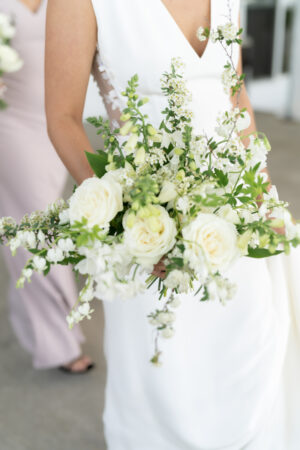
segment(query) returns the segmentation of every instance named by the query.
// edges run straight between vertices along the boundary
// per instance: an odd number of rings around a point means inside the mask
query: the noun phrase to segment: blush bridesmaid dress
[[[12,15],[17,27],[17,33],[12,43],[24,61],[24,66],[19,72],[11,74],[5,78],[7,89],[5,99],[9,106],[6,110],[0,112],[0,149],[1,153],[0,176],[0,216],[12,216],[18,220],[26,213],[45,208],[50,203],[61,197],[67,178],[67,171],[58,157],[48,138],[44,108],[44,56],[46,1],[42,1],[40,8],[36,13],[32,13],[20,0],[0,0],[0,11]],[[9,299],[11,323],[22,346],[31,353],[34,367],[39,369],[55,367],[66,364],[80,356],[83,337],[79,327],[69,330],[66,321],[66,316],[77,298],[77,292],[71,269],[63,267],[54,267],[48,277],[35,276],[31,284],[26,284],[24,289],[16,290],[15,284],[29,255],[20,249],[14,259],[7,248],[3,250],[10,277]]]

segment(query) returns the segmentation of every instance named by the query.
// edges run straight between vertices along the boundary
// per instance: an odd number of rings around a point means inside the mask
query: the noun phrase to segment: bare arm
[[[47,9],[45,73],[46,79],[46,111],[49,136],[59,156],[73,177],[79,184],[93,174],[83,151],[93,151],[82,124],[82,118],[85,99],[91,68],[96,46],[97,26],[92,6],[89,0],[49,0]]]

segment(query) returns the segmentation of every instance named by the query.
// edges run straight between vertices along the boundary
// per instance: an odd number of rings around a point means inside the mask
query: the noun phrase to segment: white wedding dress
[[[177,315],[175,338],[163,342],[163,367],[157,368],[149,363],[153,350],[153,329],[148,323],[147,314],[156,308],[158,300],[154,290],[131,300],[105,303],[105,350],[108,368],[104,422],[108,450],[298,450],[300,446],[299,426],[300,403],[296,384],[300,354],[295,358],[298,347],[295,326],[290,327],[291,307],[298,304],[290,300],[297,297],[297,265],[291,261],[291,257],[299,259],[298,253],[289,258],[277,257],[269,261],[244,258],[233,267],[227,275],[239,285],[235,298],[225,307],[217,302],[200,303],[195,296],[183,296]],[[151,100],[144,107],[154,125],[158,126],[162,118],[161,114],[166,102],[160,91],[160,78],[162,73],[170,68],[171,57],[182,57],[186,64],[186,77],[193,96],[194,127],[199,131],[213,132],[218,113],[230,108],[230,100],[222,89],[221,76],[226,59],[224,51],[219,45],[209,42],[201,59],[188,42],[161,0],[92,0],[98,25],[98,49],[94,72],[111,121],[117,121],[123,104],[122,91],[133,74],[139,74],[139,93]],[[227,21],[229,2],[233,22],[238,23],[239,1],[211,0],[211,24],[213,28]],[[234,62],[238,62],[238,46],[233,51]],[[296,310],[291,317],[300,317]]]

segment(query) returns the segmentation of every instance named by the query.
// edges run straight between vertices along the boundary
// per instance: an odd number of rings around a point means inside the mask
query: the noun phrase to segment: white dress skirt
[[[286,388],[297,382],[299,357],[294,357],[298,344],[294,333],[297,327],[290,328],[292,298],[294,307],[299,299],[298,265],[289,258],[277,257],[269,261],[246,258],[239,260],[227,276],[237,283],[238,289],[234,299],[224,307],[218,302],[201,303],[192,295],[185,295],[177,312],[176,331],[175,337],[163,343],[163,365],[159,369],[149,363],[153,348],[153,331],[147,320],[147,314],[157,307],[157,294],[152,290],[131,300],[105,303],[105,350],[108,368],[104,422],[108,450],[299,450],[300,442],[297,432],[300,409],[297,386],[290,396]],[[149,97],[150,101],[144,108],[155,126],[159,125],[165,102],[160,90],[160,77],[170,66],[172,57],[182,57],[186,65],[186,77],[193,96],[194,127],[199,131],[213,132],[218,114],[230,108],[230,100],[223,90],[221,76],[226,59],[224,52],[218,44],[208,43],[203,56],[199,57],[188,42],[161,0],[92,0],[98,25],[98,49],[94,72],[111,121],[118,120],[123,104],[122,91],[133,74],[139,74],[139,94]],[[233,22],[238,24],[239,1],[211,0],[211,23],[213,28],[227,21],[229,3]],[[233,52],[234,63],[238,64],[239,50],[237,45]],[[299,259],[299,251],[292,256]]]

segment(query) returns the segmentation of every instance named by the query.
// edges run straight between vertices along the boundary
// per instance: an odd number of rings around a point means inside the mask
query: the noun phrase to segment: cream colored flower
[[[95,177],[85,180],[76,190],[70,200],[69,216],[71,225],[78,221],[82,221],[83,218],[87,219],[88,225],[90,227],[97,225],[100,227],[106,227],[113,218],[123,209],[122,192],[122,187],[108,172],[100,179]]]
[[[159,206],[152,206],[153,214],[149,216],[142,216],[136,215],[134,220],[132,220],[132,215],[125,215],[123,225],[125,230],[124,237],[124,243],[131,255],[135,257],[137,262],[147,269],[151,269],[154,264],[158,263],[161,258],[170,251],[175,244],[175,239],[177,232],[176,226],[174,221],[163,207]]]
[[[197,259],[198,257],[202,264],[203,255],[204,255],[212,270],[226,270],[236,257],[238,253],[237,248],[237,233],[234,225],[220,218],[213,214],[206,214],[200,213],[190,224],[183,228],[182,234],[185,241],[186,250],[185,255],[188,260],[190,256]]]
[[[15,35],[16,29],[15,27],[12,23],[11,19],[8,15],[1,13],[0,14],[0,39],[12,39]]]
[[[17,71],[21,69],[23,65],[23,62],[16,51],[8,45],[4,45],[0,44],[0,71],[7,73],[13,72]]]

